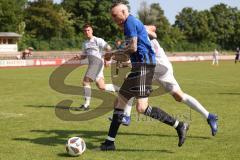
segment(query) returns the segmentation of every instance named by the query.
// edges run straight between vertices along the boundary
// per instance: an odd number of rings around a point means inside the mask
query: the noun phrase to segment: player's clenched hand
[[[78,55],[76,55],[72,58],[75,60],[80,60],[80,56]]]
[[[129,60],[129,55],[127,55],[124,51],[120,50],[113,55],[113,60],[120,61],[121,62],[125,62]]]
[[[104,58],[106,61],[110,61],[112,56],[113,56],[112,52],[106,52],[104,56]]]

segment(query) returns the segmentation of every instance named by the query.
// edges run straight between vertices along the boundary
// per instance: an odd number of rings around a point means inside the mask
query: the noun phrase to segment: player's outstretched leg
[[[199,101],[193,97],[185,93],[184,94],[181,90],[182,94],[179,94],[181,92],[176,92],[174,97],[176,97],[177,93],[179,95],[180,99],[180,101],[181,101],[191,108],[199,113],[206,119],[207,119],[208,124],[210,125],[211,131],[213,136],[215,136],[218,130],[218,125],[217,121],[218,119],[217,115],[210,113],[204,108],[206,107],[203,107]]]
[[[179,139],[178,146],[181,147],[185,141],[188,129],[189,129],[189,124],[185,123],[187,122],[182,122],[175,119],[164,111],[157,107],[154,107],[148,106],[144,113],[144,115],[151,117],[160,121],[175,128],[177,132]]]

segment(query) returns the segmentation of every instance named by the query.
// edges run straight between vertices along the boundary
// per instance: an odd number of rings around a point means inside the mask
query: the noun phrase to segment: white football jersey
[[[160,64],[160,66],[162,65],[166,67],[167,69],[172,70],[172,65],[169,60],[165,53],[165,52],[156,39],[153,39],[149,42],[151,42],[151,45],[156,55],[157,68]]]
[[[216,50],[214,50],[213,55],[213,57],[217,57],[219,54],[220,53]]]
[[[96,57],[101,59],[104,53],[103,50],[104,52],[105,47],[107,47],[107,42],[106,42],[101,38],[99,38],[94,36],[89,40],[87,40],[83,42],[83,46],[82,47],[83,51],[83,55],[92,56],[96,56]]]

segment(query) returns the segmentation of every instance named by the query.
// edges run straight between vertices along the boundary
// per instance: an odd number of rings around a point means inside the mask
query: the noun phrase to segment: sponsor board
[[[60,59],[35,59],[19,60],[0,60],[0,67],[15,67],[32,66],[58,66],[64,64],[80,64],[80,61],[78,60],[72,60],[70,61],[66,59],[62,59],[58,58]]]
[[[88,64],[88,62],[85,58],[85,60],[81,60],[81,62],[78,60],[71,60],[60,58],[56,59],[36,59],[18,60],[0,60],[0,67],[14,67],[33,66],[58,66],[64,64],[79,64],[83,65]],[[212,56],[207,55],[209,56],[170,56],[168,57],[170,61],[177,61],[181,62],[188,61],[207,61],[212,60]],[[219,56],[219,60],[234,60],[235,56],[233,55],[221,55],[223,56]]]
[[[0,60],[0,67],[15,67],[22,66],[26,66],[26,60]]]
[[[169,60],[174,62],[175,61],[183,62],[186,61],[210,61],[214,58],[213,57],[208,55],[206,56],[169,56],[168,58]],[[234,55],[221,55],[223,56],[219,56],[219,60],[234,60]]]
[[[62,59],[58,58],[60,59],[35,59],[34,62],[34,66],[56,66],[64,64],[78,64],[80,63],[79,60],[72,60]]]
[[[63,64],[64,63],[61,63],[65,61],[62,59],[34,59],[34,66],[54,66]]]

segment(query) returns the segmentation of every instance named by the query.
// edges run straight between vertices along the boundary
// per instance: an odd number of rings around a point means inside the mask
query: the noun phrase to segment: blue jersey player
[[[127,6],[123,4],[119,3],[115,4],[111,7],[111,12],[112,18],[116,24],[123,29],[125,37],[127,41],[127,45],[122,54],[126,54],[130,56],[132,67],[131,71],[127,78],[124,81],[120,89],[118,97],[115,103],[112,121],[109,130],[108,135],[104,143],[101,144],[100,149],[103,150],[115,150],[114,142],[120,125],[122,121],[124,114],[124,109],[129,99],[135,97],[137,101],[136,107],[138,112],[158,120],[162,122],[175,128],[177,132],[179,139],[178,146],[182,146],[185,140],[187,131],[189,127],[188,123],[181,122],[177,120],[168,114],[158,107],[153,107],[148,104],[148,97],[151,91],[152,80],[153,78],[156,60],[155,59],[155,54],[151,47],[150,41],[148,35],[144,26],[141,21],[129,14]]]

